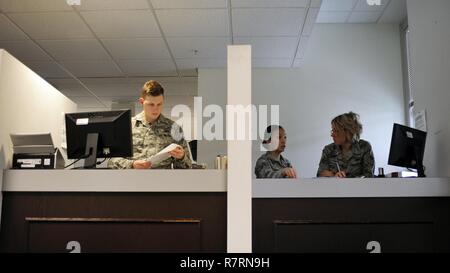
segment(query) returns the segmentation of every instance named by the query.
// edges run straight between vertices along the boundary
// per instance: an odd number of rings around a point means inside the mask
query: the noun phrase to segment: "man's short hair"
[[[143,86],[141,92],[141,97],[144,98],[147,96],[152,96],[156,97],[157,96],[164,95],[164,89],[158,82],[154,80],[149,80],[151,81],[147,81]]]

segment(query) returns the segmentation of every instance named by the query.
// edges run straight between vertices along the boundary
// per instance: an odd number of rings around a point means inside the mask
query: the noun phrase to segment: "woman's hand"
[[[291,178],[297,178],[297,175],[295,169],[291,168],[286,168],[284,169],[283,170],[283,174],[286,176],[284,177]]]
[[[346,178],[346,172],[344,171],[339,171],[341,172],[337,172],[335,175],[335,177],[342,178]]]
[[[334,177],[335,175],[335,173],[331,171],[327,170],[325,170],[321,172],[319,176],[322,177]]]

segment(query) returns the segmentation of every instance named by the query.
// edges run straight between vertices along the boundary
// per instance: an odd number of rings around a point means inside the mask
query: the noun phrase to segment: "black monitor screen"
[[[189,147],[191,151],[192,156],[192,160],[195,161],[197,161],[197,140],[191,140],[189,143]]]
[[[131,157],[133,153],[132,144],[131,121],[131,111],[129,110],[120,110],[99,112],[69,113],[65,115],[67,150],[67,155],[69,159],[77,159],[86,158],[85,162],[85,166],[95,167],[96,158],[127,157]],[[89,160],[89,164],[86,163]]]
[[[425,147],[426,139],[426,132],[405,126],[398,124],[394,124],[391,142],[388,164],[396,166],[408,168],[417,169],[419,178],[424,176],[423,169],[423,159]]]

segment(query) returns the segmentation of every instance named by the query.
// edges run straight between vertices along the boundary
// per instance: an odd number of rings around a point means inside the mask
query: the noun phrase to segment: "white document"
[[[170,152],[176,149],[180,145],[173,143],[172,143],[156,154],[152,156],[147,160],[150,162],[151,162],[152,166],[156,164],[169,158],[170,156]]]

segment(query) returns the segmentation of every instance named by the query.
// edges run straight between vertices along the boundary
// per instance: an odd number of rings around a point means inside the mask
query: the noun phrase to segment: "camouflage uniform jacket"
[[[255,166],[255,174],[257,178],[284,178],[286,177],[282,172],[284,168],[292,168],[291,163],[287,159],[280,155],[280,159],[279,161],[272,158],[268,152],[267,152],[258,159]]]
[[[339,169],[346,172],[346,177],[352,178],[364,176],[367,177],[373,177],[375,161],[374,162],[374,157],[370,143],[364,140],[360,140],[357,142],[353,142],[351,150],[347,155],[343,155],[339,146],[333,143],[324,147],[317,174],[318,177],[322,171],[328,170],[337,173],[338,171],[337,162],[339,165]]]
[[[180,160],[172,158],[172,157],[152,166],[151,168],[162,169],[170,169],[173,163],[174,168],[191,168],[191,161],[188,155],[187,141],[183,137],[181,128],[173,121],[167,118],[161,114],[157,120],[152,124],[147,123],[145,120],[144,111],[132,118],[133,151],[133,158],[113,158],[108,163],[108,167],[120,169],[126,169],[133,168],[133,161],[138,160],[144,160],[148,159],[172,143],[180,144],[185,152],[184,158]],[[172,136],[171,132],[178,132],[180,135],[179,141],[176,141]]]

